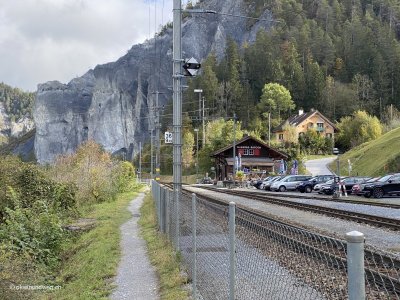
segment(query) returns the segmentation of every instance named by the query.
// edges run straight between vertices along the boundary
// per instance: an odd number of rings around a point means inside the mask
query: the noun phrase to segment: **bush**
[[[3,221],[0,225],[0,239],[4,247],[10,251],[21,256],[26,256],[36,261],[49,265],[54,265],[59,251],[63,236],[60,217],[55,213],[52,210],[45,201],[40,200],[33,203],[30,208],[25,208],[21,206],[22,202],[19,195],[11,188],[8,188],[13,209],[6,207]]]
[[[124,192],[131,191],[137,186],[137,182],[135,176],[134,167],[131,162],[125,161],[120,163],[119,164],[117,168],[115,168],[115,171],[116,183],[119,192]]]
[[[18,195],[18,204],[20,208],[31,208],[39,201],[44,201],[49,209],[58,214],[63,215],[74,211],[76,202],[75,199],[76,188],[70,184],[60,184],[48,178],[44,172],[36,165],[24,163],[17,158],[13,157],[1,157],[0,160],[0,189],[0,222],[2,222],[6,208],[14,209],[16,195]]]

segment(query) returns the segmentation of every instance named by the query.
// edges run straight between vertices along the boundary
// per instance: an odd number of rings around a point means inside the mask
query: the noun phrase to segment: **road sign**
[[[196,76],[197,73],[201,66],[201,64],[197,62],[197,60],[192,57],[193,58],[188,59],[184,64],[183,67],[185,71],[185,76]]]
[[[165,142],[166,144],[170,144],[173,143],[172,134],[171,132],[165,132]]]

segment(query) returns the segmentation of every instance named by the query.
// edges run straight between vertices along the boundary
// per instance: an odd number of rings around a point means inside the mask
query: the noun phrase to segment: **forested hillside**
[[[22,117],[25,116],[32,119],[32,108],[35,96],[35,93],[29,92],[25,92],[17,88],[13,88],[3,83],[0,83],[0,102],[4,104],[5,111],[10,118],[13,123]]]
[[[400,7],[389,0],[246,0],[248,15],[252,17],[263,17],[266,10],[271,10],[275,23],[271,31],[259,31],[254,44],[237,45],[233,36],[228,40],[224,58],[219,62],[212,52],[202,64],[202,75],[190,81],[185,97],[187,102],[186,111],[193,111],[198,95],[193,93],[193,88],[202,88],[206,101],[207,114],[213,117],[231,117],[235,111],[244,127],[255,131],[266,131],[266,115],[258,106],[264,85],[271,82],[279,83],[288,89],[296,106],[295,110],[302,108],[306,111],[314,107],[330,118],[337,120],[358,110],[364,110],[384,121],[387,107],[393,104],[392,108],[400,108],[400,22]],[[295,111],[292,109],[280,109],[276,107],[271,109],[274,126],[282,119]],[[255,20],[249,19],[248,24],[249,28],[254,24]],[[192,117],[196,116],[197,112],[192,112]]]

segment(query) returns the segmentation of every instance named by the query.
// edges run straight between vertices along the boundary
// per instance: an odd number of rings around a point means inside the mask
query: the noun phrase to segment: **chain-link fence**
[[[232,202],[230,205],[184,193],[180,194],[178,204],[171,190],[153,181],[152,192],[156,205],[160,230],[168,236],[182,256],[185,267],[192,282],[194,299],[345,299],[400,299],[400,261],[388,253],[368,248],[364,249],[364,236],[358,232],[349,232],[343,241],[316,234],[306,230],[268,218],[242,208],[237,208]]]

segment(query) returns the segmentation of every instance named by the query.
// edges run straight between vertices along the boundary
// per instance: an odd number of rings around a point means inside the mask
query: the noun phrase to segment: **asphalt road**
[[[327,166],[329,164],[333,161],[336,160],[336,157],[327,157],[329,158],[325,158],[310,160],[306,161],[305,164],[306,169],[313,175],[311,176],[334,174],[334,173],[329,170]]]

